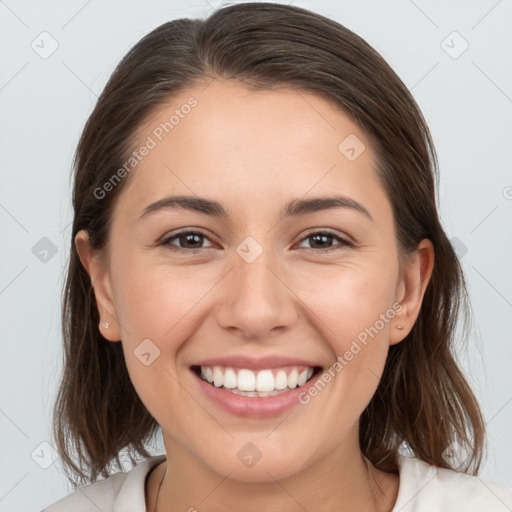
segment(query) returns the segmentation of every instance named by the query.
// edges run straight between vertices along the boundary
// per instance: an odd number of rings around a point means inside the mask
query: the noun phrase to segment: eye
[[[323,252],[341,249],[344,247],[354,247],[353,243],[328,230],[310,232],[306,237],[301,240],[301,243],[308,240],[313,241],[312,247],[305,249],[309,252]],[[168,246],[171,250],[185,251],[187,252],[204,249],[203,242],[210,239],[205,234],[199,231],[186,230],[175,234],[163,240],[160,245]],[[324,247],[329,244],[334,240],[338,242],[337,246]],[[179,246],[172,242],[176,240],[179,242]]]
[[[323,230],[325,231],[317,231],[309,233],[306,237],[301,240],[301,242],[305,241],[310,239],[314,241],[312,249],[308,249],[308,252],[322,252],[340,249],[344,247],[354,247],[353,243],[341,237],[333,232]],[[339,241],[338,246],[322,247],[322,245],[328,244],[328,243],[333,240]]]
[[[173,235],[167,238],[162,241],[161,245],[168,246],[172,249],[188,251],[192,250],[203,249],[201,245],[202,240],[208,240],[205,234],[199,231],[192,231],[183,231]],[[170,243],[175,240],[179,240],[180,246],[176,247],[174,243]]]

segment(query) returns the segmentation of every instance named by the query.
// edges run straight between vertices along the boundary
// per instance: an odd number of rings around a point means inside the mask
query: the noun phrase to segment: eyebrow
[[[145,207],[140,215],[139,221],[153,213],[162,210],[171,210],[182,209],[191,211],[217,218],[225,219],[229,218],[229,213],[219,202],[212,200],[196,196],[178,195],[180,196],[167,196]],[[306,199],[296,199],[289,202],[285,206],[281,211],[281,216],[286,217],[293,217],[338,208],[348,208],[361,213],[372,221],[374,220],[368,210],[360,203],[346,196],[340,195],[331,197],[318,197]]]

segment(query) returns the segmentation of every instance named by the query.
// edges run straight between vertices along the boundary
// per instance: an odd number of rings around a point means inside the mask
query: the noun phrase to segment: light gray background
[[[85,0],[34,2],[0,1],[0,160],[2,173],[0,195],[1,256],[0,264],[1,372],[0,421],[1,434],[0,511],[37,511],[72,491],[57,461],[52,465],[49,440],[51,409],[61,368],[60,297],[70,240],[71,202],[69,179],[72,155],[85,122],[115,65],[134,43],[156,26],[176,17],[203,17],[221,2],[145,1],[113,1]],[[484,410],[489,432],[489,455],[480,476],[511,485],[512,363],[512,171],[512,4],[511,0],[453,1],[296,1],[292,3],[331,17],[362,36],[383,55],[415,96],[429,124],[438,151],[442,178],[439,201],[441,217],[450,238],[456,237],[470,286],[475,324],[469,350],[460,356]],[[45,236],[56,246],[56,255],[48,254],[44,263],[31,249]],[[31,48],[32,43],[51,48],[48,36],[39,36],[45,30],[58,42],[58,49],[45,60]],[[458,56],[466,41],[468,49]]]

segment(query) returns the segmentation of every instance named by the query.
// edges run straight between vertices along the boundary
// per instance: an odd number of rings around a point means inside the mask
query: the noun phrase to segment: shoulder
[[[504,485],[478,477],[446,469],[434,467],[418,459],[402,456],[399,456],[400,476],[399,492],[393,512],[440,512],[460,510],[467,512],[510,512],[512,508],[512,490]]]
[[[158,455],[145,460],[126,472],[118,472],[105,479],[93,483],[80,488],[44,509],[44,512],[96,512],[100,510],[104,512],[115,512],[119,510],[126,512],[145,512],[145,480],[150,471],[157,465],[165,460],[165,455]]]

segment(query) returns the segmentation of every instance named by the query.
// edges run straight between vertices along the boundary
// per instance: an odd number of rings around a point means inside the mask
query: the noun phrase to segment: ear
[[[90,277],[96,300],[97,307],[100,315],[100,320],[99,329],[103,337],[110,341],[120,341],[120,331],[113,297],[108,268],[100,254],[92,249],[87,231],[82,230],[77,233],[75,240],[75,246],[81,262]],[[104,324],[108,321],[108,327]]]
[[[425,291],[430,280],[434,265],[435,254],[432,242],[428,239],[423,239],[418,245],[417,249],[411,256],[407,263],[404,271],[404,275],[400,277],[397,289],[397,300],[402,306],[395,316],[390,335],[389,344],[392,345],[396,344],[403,340],[410,332],[419,314]],[[402,325],[403,329],[398,330],[397,325]]]

